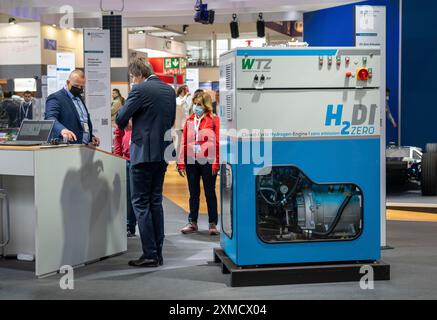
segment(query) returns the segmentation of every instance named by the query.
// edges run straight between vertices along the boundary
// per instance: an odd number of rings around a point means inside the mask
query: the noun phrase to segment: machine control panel
[[[237,57],[237,77],[236,82],[237,88],[252,88],[260,90],[269,89],[292,88],[375,88],[380,86],[380,48],[363,49],[351,48],[335,49],[319,48],[293,49],[247,48],[236,50]],[[294,56],[291,60],[287,55]]]

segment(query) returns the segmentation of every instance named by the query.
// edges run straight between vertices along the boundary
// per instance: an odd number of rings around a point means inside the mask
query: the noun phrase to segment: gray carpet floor
[[[165,199],[166,225],[166,234],[164,255],[165,266],[153,269],[135,269],[127,266],[128,260],[139,257],[141,250],[139,238],[128,239],[128,253],[75,269],[75,290],[60,290],[59,281],[62,275],[56,275],[42,279],[36,279],[32,271],[33,264],[0,259],[0,299],[190,299],[437,299],[437,223],[388,222],[388,244],[395,249],[383,251],[383,260],[391,265],[392,281],[376,282],[374,290],[362,290],[358,283],[346,283],[274,286],[239,288],[234,288],[226,286],[226,276],[221,273],[219,267],[212,263],[212,249],[219,246],[219,237],[211,237],[206,232],[185,236],[177,231],[186,223],[186,215],[183,210]],[[202,216],[200,226],[204,231],[207,226],[206,217]]]

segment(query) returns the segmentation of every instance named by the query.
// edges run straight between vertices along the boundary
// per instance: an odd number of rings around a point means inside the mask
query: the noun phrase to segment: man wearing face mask
[[[91,144],[94,146],[100,146],[100,139],[93,135],[91,118],[83,100],[82,96],[85,85],[85,77],[83,71],[79,70],[74,70],[70,75],[64,87],[58,91],[52,94],[47,98],[45,116],[45,120],[55,120],[52,137],[55,138],[62,138],[70,143],[77,144]]]
[[[23,96],[24,100],[20,104],[19,118],[20,124],[24,119],[31,120],[33,119],[33,99],[32,94],[30,91],[26,91]]]

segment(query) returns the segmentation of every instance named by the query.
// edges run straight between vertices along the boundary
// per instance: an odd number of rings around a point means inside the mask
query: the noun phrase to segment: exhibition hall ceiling
[[[89,0],[76,0],[72,1],[60,0],[9,0],[0,2],[0,12],[19,18],[40,21],[45,24],[59,24],[60,19],[65,12],[74,13],[75,27],[97,27],[101,26],[102,11],[107,13],[112,11],[116,14],[123,13],[123,26],[130,27],[151,25],[188,24],[193,23],[194,6],[197,0]],[[203,0],[203,4],[208,4],[208,9],[215,9],[215,23],[229,23],[232,13],[237,13],[239,22],[252,22],[257,20],[259,12],[263,12],[265,21],[288,21],[301,19],[304,12],[360,1],[340,0]]]
[[[29,7],[37,8],[45,13],[57,13],[62,6],[71,5],[74,9],[76,13],[100,13],[102,8],[106,11],[117,11],[123,9],[124,14],[130,16],[146,16],[150,15],[154,16],[158,15],[165,16],[184,14],[191,15],[193,10],[196,0],[121,0],[77,0],[73,1],[57,0],[16,0],[0,3],[0,11],[20,11],[17,9]],[[208,4],[209,9],[214,9],[218,13],[234,12],[241,13],[256,12],[263,11],[267,12],[290,11],[308,11],[347,3],[358,2],[347,0],[203,0],[203,3]]]

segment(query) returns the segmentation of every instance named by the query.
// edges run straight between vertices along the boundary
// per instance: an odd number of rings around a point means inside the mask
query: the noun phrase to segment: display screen
[[[54,124],[54,121],[28,121],[24,120],[17,137],[17,141],[28,141],[43,142],[47,142]]]

